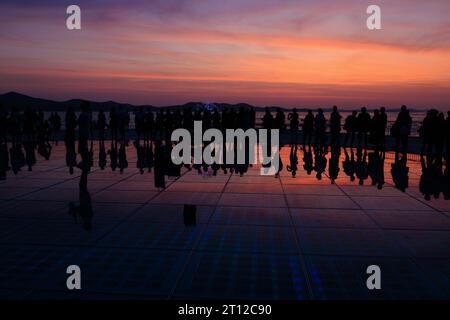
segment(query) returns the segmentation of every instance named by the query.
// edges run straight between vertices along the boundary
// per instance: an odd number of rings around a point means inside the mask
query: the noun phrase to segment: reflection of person
[[[99,143],[99,167],[103,170],[105,169],[107,162],[107,157],[106,150],[104,142],[104,140],[100,140]]]
[[[444,199],[446,200],[450,200],[450,167],[448,164],[444,172],[443,183],[443,189]]]
[[[32,167],[36,164],[36,155],[35,153],[36,143],[32,141],[24,141],[23,143],[25,151],[25,154],[26,164],[28,167],[28,171],[32,171]]]
[[[166,165],[164,147],[159,139],[158,141],[155,141],[154,164],[154,181],[155,187],[159,190],[165,189],[165,170],[166,172],[165,165]]]
[[[444,196],[445,198],[446,177],[448,180],[448,176],[442,172],[442,162],[439,158],[427,157],[426,162],[423,156],[421,156],[421,160],[422,174],[420,178],[419,187],[420,192],[424,195],[425,200],[430,201],[432,196],[437,199],[439,198],[441,192],[444,192]]]
[[[350,181],[353,182],[355,179],[356,163],[354,155],[353,148],[351,148],[351,155],[350,157],[346,148],[344,148],[345,156],[345,158],[343,162],[343,168],[346,175],[350,177]]]
[[[327,162],[326,156],[327,152],[326,148],[315,148],[314,153],[314,169],[316,172],[316,177],[319,181],[320,180],[322,179],[322,175],[325,171],[326,170]]]
[[[139,170],[140,174],[143,174],[146,167],[146,153],[145,146],[140,143],[141,142],[136,141],[135,143],[136,153],[137,157],[136,166]]]
[[[331,155],[329,165],[329,176],[331,180],[331,183],[334,184],[336,179],[338,178],[339,170],[340,172],[339,164],[339,160],[341,152],[339,145],[334,145],[331,149]]]
[[[403,192],[405,192],[408,187],[409,179],[408,172],[409,174],[409,167],[407,167],[407,155],[404,154],[400,159],[399,153],[395,152],[395,161],[391,166],[391,172],[392,178],[396,188]]]
[[[356,177],[357,175],[359,185],[363,185],[365,180],[369,177],[369,172],[367,160],[367,150],[365,149],[363,154],[363,150],[358,148],[357,152],[356,171]]]
[[[295,178],[298,168],[297,147],[297,146],[292,145],[290,151],[290,164],[286,167],[288,172],[291,172],[293,178],[294,176]]]
[[[1,143],[0,146],[0,180],[5,180],[6,178],[6,172],[10,169],[9,166],[9,154],[8,152],[6,143]]]
[[[119,165],[120,173],[122,174],[127,167],[128,169],[128,163],[127,159],[125,143],[123,142],[120,143],[119,152]]]
[[[369,176],[371,177],[372,181],[372,185],[377,187],[378,190],[382,189],[385,182],[384,179],[384,164],[385,156],[383,152],[376,151],[368,154],[368,168]]]
[[[304,153],[303,159],[304,163],[303,167],[304,169],[307,173],[309,175],[312,173],[313,169],[313,158],[312,154],[311,145],[308,145],[308,150],[305,146],[303,149]]]
[[[275,178],[277,178],[279,177],[279,173],[283,170],[283,165],[281,157],[281,146],[276,152],[273,157],[273,159],[278,159],[278,167],[275,173]]]
[[[83,168],[82,173],[80,178],[79,189],[79,204],[77,205],[71,202],[69,205],[69,214],[73,216],[76,220],[79,215],[83,221],[83,228],[89,231],[92,229],[92,225],[93,211],[90,193],[87,188],[87,178],[88,172],[87,168]]]

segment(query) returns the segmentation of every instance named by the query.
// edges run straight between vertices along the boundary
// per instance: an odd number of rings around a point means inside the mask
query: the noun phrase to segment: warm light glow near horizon
[[[450,106],[450,2],[446,0],[429,2],[412,0],[376,1],[382,10],[382,31],[369,31],[366,27],[366,7],[370,4],[359,1],[249,0],[216,1],[186,0],[76,1],[82,10],[82,31],[68,31],[65,27],[65,9],[68,4],[57,1],[5,1],[0,4],[0,92],[15,91],[44,98],[60,100],[81,98],[99,101],[112,100],[136,104],[171,105],[190,101],[245,102],[257,105],[303,106],[308,107],[338,105],[345,107],[377,106],[398,107],[403,104],[418,108],[434,107],[444,110]]]

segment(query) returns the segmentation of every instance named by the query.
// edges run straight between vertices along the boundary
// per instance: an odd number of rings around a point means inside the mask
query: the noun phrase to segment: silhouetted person
[[[164,129],[164,138],[166,141],[170,141],[172,130],[173,132],[173,125],[174,123],[172,111],[168,110],[167,111],[163,119],[164,119],[163,127]]]
[[[441,111],[437,117],[436,121],[436,125],[435,130],[440,134],[436,134],[435,138],[436,153],[435,157],[440,161],[442,161],[444,150],[444,149],[446,134],[445,129],[446,131],[446,123],[444,115]]]
[[[109,117],[109,126],[111,134],[111,139],[113,140],[117,140],[118,134],[118,122],[119,122],[118,118],[118,114],[115,108],[113,106],[110,110]]]
[[[89,150],[88,142],[91,130],[90,106],[88,102],[84,101],[81,107],[81,113],[78,118],[78,153],[81,155],[82,161],[86,161]]]
[[[22,124],[21,117],[21,116],[17,108],[13,107],[11,111],[7,120],[8,125],[8,131],[10,134],[12,140],[12,144],[16,144],[21,143],[21,137],[22,129],[21,122]]]
[[[330,125],[331,141],[331,145],[334,146],[340,146],[340,140],[341,124],[341,120],[342,116],[338,113],[337,106],[333,106],[333,110],[330,117]]]
[[[0,105],[0,143],[2,143],[7,141],[8,117],[8,113],[5,109],[1,103]]]
[[[49,121],[55,144],[58,145],[58,136],[61,129],[61,118],[57,112],[52,112],[48,120],[50,120]]]
[[[421,138],[422,142],[420,149],[420,154],[424,156],[425,152],[429,155],[431,155],[433,150],[433,137],[432,135],[434,122],[435,122],[434,118],[436,117],[435,113],[435,110],[428,110],[426,115],[422,122],[422,124],[419,128],[419,137]]]
[[[212,127],[212,116],[209,110],[207,109],[204,110],[201,120],[202,122],[202,128],[204,132]],[[243,111],[241,107],[240,113],[244,112]]]
[[[323,111],[320,107],[317,114],[314,119],[315,140],[315,144],[316,148],[318,146],[323,147],[325,144],[325,139],[326,123],[326,119],[324,115]]]
[[[183,118],[180,110],[178,109],[174,111],[173,118],[173,127],[174,131],[176,129],[183,128]]]
[[[449,162],[450,164],[450,111],[448,111],[445,125],[445,129],[446,145],[446,154],[447,170],[449,166],[450,168]]]
[[[155,131],[154,129],[155,138],[159,139],[163,139],[164,135],[164,114],[162,110],[160,110],[156,112],[155,119]]]
[[[142,106],[136,110],[134,114],[135,116],[135,122],[136,140],[139,145],[142,135],[143,137],[145,130],[145,114]]]
[[[250,126],[251,128],[255,128],[256,122],[256,113],[253,106],[251,107],[250,108],[249,112]]]
[[[307,145],[311,145],[311,141],[314,129],[314,116],[311,110],[309,110],[303,121],[302,132],[303,130],[303,146]]]
[[[76,140],[76,135],[77,119],[73,108],[69,107],[65,115],[65,134],[64,139],[66,151],[66,164],[69,169],[70,174],[73,174],[74,168],[77,164],[77,157],[75,144]]]
[[[279,129],[280,131],[285,129],[285,117],[284,112],[280,109],[282,108],[277,107],[277,110],[275,118],[275,128]]]
[[[192,111],[189,107],[188,109],[183,110],[183,127],[189,131],[192,137],[193,134],[194,122]]]
[[[355,135],[357,131],[357,111],[353,111],[352,114],[346,117],[344,125],[344,129],[346,132],[344,143],[344,147],[348,147],[348,141],[350,138],[350,147],[354,147],[354,143]]]
[[[106,117],[103,110],[100,110],[97,117],[97,121],[98,137],[99,141],[104,141],[105,139],[105,132],[107,128],[108,125],[107,124]]]
[[[153,138],[154,129],[155,125],[154,121],[155,121],[153,112],[150,110],[148,110],[145,115],[144,123],[145,129],[146,139],[148,140],[152,140]]]
[[[297,112],[296,108],[294,108],[291,113],[288,114],[288,119],[290,123],[290,141],[291,145],[293,145],[297,146],[297,141],[299,126],[299,116]]]
[[[250,128],[251,124],[250,123],[249,113],[242,107],[239,108],[238,117],[238,128],[240,128],[244,130],[245,131]]]
[[[217,109],[216,107],[212,115],[212,127],[216,129],[221,129],[221,116]]]
[[[396,152],[401,152],[406,155],[408,148],[408,138],[410,134],[411,130],[412,123],[412,119],[405,105],[403,105],[395,122],[391,131],[392,134],[395,138],[395,148]]]
[[[421,155],[425,154],[426,151],[427,155],[431,155],[433,146],[432,135],[433,128],[432,128],[434,124],[434,110],[429,110],[426,115],[422,122],[421,126],[419,128],[419,136],[421,139]]]
[[[269,108],[267,106],[265,109],[265,113],[262,120],[263,128],[269,130],[273,128],[274,126],[274,120]]]
[[[371,120],[370,129],[370,136],[369,141],[374,145],[375,149],[379,150],[379,133],[377,130],[378,124],[379,126],[380,116],[380,112],[377,108],[376,110],[375,108],[373,116]]]
[[[368,142],[368,134],[370,130],[371,120],[371,118],[365,107],[363,107],[357,118],[358,141],[358,146],[361,147],[367,148]]]
[[[376,130],[379,142],[380,147],[382,151],[385,151],[386,147],[386,131],[388,119],[387,117],[386,110],[383,106],[380,110],[380,114],[379,119],[377,123],[377,128]]]
[[[130,118],[128,110],[123,106],[121,105],[119,109],[118,118],[118,126],[120,138],[121,142],[126,143],[127,143],[127,133],[129,126]]]

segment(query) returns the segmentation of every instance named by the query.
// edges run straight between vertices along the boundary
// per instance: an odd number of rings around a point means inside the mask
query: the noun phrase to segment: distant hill
[[[35,109],[41,109],[45,111],[65,111],[67,108],[72,107],[76,110],[78,110],[84,100],[80,99],[73,99],[62,102],[32,97],[15,92],[9,92],[4,94],[0,95],[0,102],[3,106],[8,108],[15,107],[19,108],[21,110],[28,106]],[[126,108],[133,109],[140,106],[136,106],[129,104],[123,104],[112,101],[101,102],[89,101],[91,103],[91,107],[94,111],[102,109],[106,111],[111,109],[113,107],[117,109],[121,106]],[[142,107],[154,109],[158,109],[156,107],[148,105]]]
[[[56,101],[32,97],[16,92],[10,92],[0,95],[0,104],[7,108],[16,107],[22,110],[28,106],[35,109],[40,109],[44,111],[66,111],[68,107],[73,107],[75,110],[79,110],[81,105],[84,100],[80,99],[73,99],[65,101]],[[114,107],[116,110],[120,107],[124,107],[130,110],[141,107],[155,111],[161,108],[173,110],[190,108],[193,110],[208,107],[216,108],[221,112],[224,108],[237,110],[242,107],[247,108],[253,107],[258,112],[264,111],[264,108],[255,106],[245,103],[232,104],[224,103],[213,103],[191,102],[181,105],[158,107],[150,105],[139,105],[125,104],[112,101],[100,102],[90,101],[93,112],[102,109],[107,111]],[[308,111],[308,108],[297,108],[298,112]],[[277,107],[273,106],[269,106],[271,112],[275,111]],[[388,112],[396,112],[400,109],[389,109]],[[291,111],[291,108],[280,108],[284,111]],[[324,108],[325,113],[331,111],[331,108]],[[348,111],[341,108],[340,111]]]
[[[52,109],[57,108],[58,103],[54,101],[43,99],[38,98],[34,98],[29,96],[14,92],[9,92],[4,94],[0,95],[0,102],[3,106],[8,108],[13,107],[17,107],[21,108],[25,106],[30,106],[34,108],[47,108]]]
[[[35,109],[40,109],[46,111],[65,111],[67,108],[72,107],[76,110],[78,110],[84,100],[80,99],[73,99],[65,101],[56,101],[32,97],[16,92],[10,92],[0,95],[0,102],[3,106],[8,108],[15,107],[22,110],[28,106]],[[203,108],[208,105],[212,105],[221,111],[226,108],[238,109],[243,106],[247,108],[254,107],[256,111],[262,111],[264,108],[257,107],[244,103],[233,104],[221,103],[206,104],[201,102],[190,102],[185,104],[161,107],[157,107],[149,105],[142,105],[142,107],[155,111],[161,108],[173,110],[190,108],[193,110]],[[92,110],[96,111],[102,109],[106,111],[114,107],[116,110],[120,107],[124,107],[132,110],[141,107],[141,105],[124,104],[112,101],[101,102],[89,101],[91,105]]]

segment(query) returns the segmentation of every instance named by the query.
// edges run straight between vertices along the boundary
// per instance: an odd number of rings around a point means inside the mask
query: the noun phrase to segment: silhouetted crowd
[[[256,113],[253,108],[225,109],[221,112],[207,109],[161,110],[154,112],[140,107],[134,111],[134,132],[130,132],[130,112],[124,107],[110,109],[107,113],[101,109],[94,120],[89,103],[85,102],[78,113],[71,107],[65,112],[63,131],[61,118],[57,112],[52,112],[46,120],[43,111],[27,108],[22,112],[13,107],[9,112],[0,106],[0,179],[5,179],[7,171],[12,170],[15,175],[25,166],[31,171],[36,161],[36,152],[45,159],[49,159],[52,151],[52,140],[56,145],[62,134],[66,150],[66,164],[72,175],[76,167],[82,171],[81,191],[87,188],[87,176],[94,164],[94,140],[98,140],[98,165],[103,171],[107,166],[122,173],[128,167],[127,148],[132,141],[137,157],[136,165],[140,173],[153,172],[155,187],[162,191],[166,185],[166,177],[179,177],[183,166],[190,170],[196,170],[199,174],[215,176],[220,171],[244,175],[250,166],[248,153],[244,164],[213,164],[175,165],[171,159],[171,152],[176,143],[171,141],[172,132],[180,127],[186,129],[193,135],[195,121],[201,121],[203,132],[211,128],[220,129],[224,134],[226,129],[248,129],[256,127]],[[295,177],[299,167],[298,150],[300,145],[303,152],[303,167],[307,174],[314,172],[319,181],[326,174],[333,184],[339,175],[341,153],[344,152],[343,170],[350,180],[362,185],[366,179],[371,178],[371,183],[380,190],[384,184],[384,168],[388,122],[385,108],[375,109],[371,115],[364,107],[343,119],[335,105],[328,120],[323,110],[319,108],[315,113],[310,109],[301,120],[296,108],[286,115],[281,108],[277,108],[274,114],[267,107],[262,118],[262,128],[269,130],[278,129],[290,136],[290,155],[286,170]],[[419,187],[425,198],[438,197],[441,191],[448,200],[449,170],[442,160],[448,163],[450,146],[450,111],[445,119],[444,113],[430,109],[420,127],[422,174]],[[408,188],[408,174],[407,159],[408,143],[412,128],[412,118],[407,107],[403,105],[388,134],[393,137],[395,158],[391,168],[392,180],[397,188],[404,191]],[[281,163],[275,177],[284,169],[279,152],[275,155]]]

